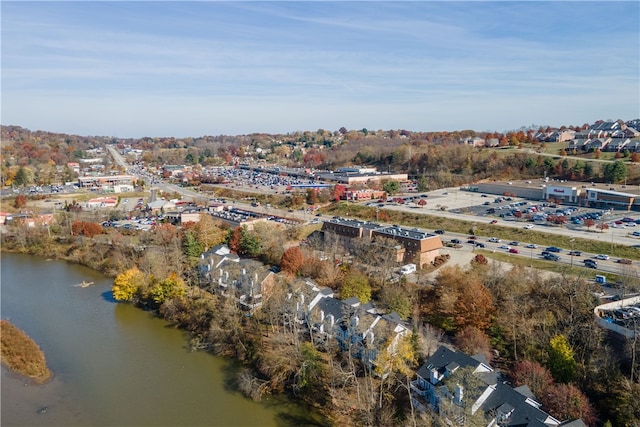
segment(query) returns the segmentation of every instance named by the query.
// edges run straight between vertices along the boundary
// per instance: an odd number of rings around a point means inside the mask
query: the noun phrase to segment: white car
[[[530,229],[534,228],[534,224],[529,224],[527,225],[526,225],[522,228],[526,229]]]
[[[603,254],[599,254],[595,256],[596,259],[603,260],[607,260],[609,259],[609,255]]]
[[[488,242],[496,243],[499,243],[501,240],[497,238],[493,237],[491,238],[490,239],[489,237]]]
[[[535,244],[528,244],[524,247],[527,248],[532,249],[536,249],[537,247],[537,245]]]
[[[499,246],[499,249],[503,249],[508,250],[510,249],[510,246],[506,245],[503,245]]]

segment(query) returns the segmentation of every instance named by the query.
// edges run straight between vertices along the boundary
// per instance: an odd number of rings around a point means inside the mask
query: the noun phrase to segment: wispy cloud
[[[50,3],[8,2],[2,3],[2,101],[4,122],[36,127],[47,120],[46,108],[67,109],[57,123],[72,132],[79,124],[72,118],[82,116],[85,126],[102,127],[106,116],[87,112],[107,110],[114,132],[154,134],[152,122],[143,133],[144,117],[138,116],[139,132],[131,122],[136,109],[120,114],[111,107],[145,104],[144,114],[162,116],[162,127],[155,121],[158,132],[170,122],[187,134],[244,132],[337,127],[347,124],[422,130],[472,127],[468,123],[485,123],[481,129],[515,128],[531,122],[544,123],[539,116],[549,111],[555,125],[605,117],[633,118],[640,115],[638,106],[640,52],[637,2],[191,2],[132,2]],[[486,108],[470,110],[468,105],[508,105],[511,110]],[[224,116],[213,128],[207,112]],[[568,109],[565,99],[588,104]],[[38,102],[38,109],[29,108],[26,103]],[[545,102],[542,110],[532,102]],[[577,118],[587,110],[590,117]],[[313,124],[313,117],[326,123]]]

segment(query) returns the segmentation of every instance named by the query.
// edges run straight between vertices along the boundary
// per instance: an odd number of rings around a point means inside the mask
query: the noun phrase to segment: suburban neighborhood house
[[[511,387],[499,371],[495,371],[481,355],[471,356],[441,346],[417,372],[417,379],[412,382],[413,402],[416,409],[421,412],[434,411],[446,417],[449,423],[460,425],[513,426],[563,426],[582,427],[586,425],[580,420],[561,422],[540,409],[541,405],[526,385],[515,388]]]
[[[415,229],[402,227],[396,225],[390,226],[385,226],[371,222],[338,218],[334,218],[323,223],[322,231],[326,233],[334,233],[342,245],[347,248],[353,247],[356,239],[367,239],[373,241],[378,237],[391,239],[399,243],[396,252],[396,261],[403,263],[411,262],[422,268],[434,261],[443,246],[440,236]]]

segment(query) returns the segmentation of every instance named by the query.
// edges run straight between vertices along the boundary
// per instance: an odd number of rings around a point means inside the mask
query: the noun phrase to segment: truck
[[[417,266],[414,264],[407,264],[403,266],[402,265],[400,272],[403,275],[407,275],[413,273],[415,273],[417,270]]]

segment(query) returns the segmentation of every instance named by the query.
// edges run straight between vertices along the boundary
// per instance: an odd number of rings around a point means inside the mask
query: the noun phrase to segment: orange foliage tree
[[[77,221],[72,222],[72,235],[81,235],[87,237],[94,237],[94,236],[102,233],[103,229],[101,225],[96,223],[91,222]]]
[[[304,257],[301,250],[299,246],[295,246],[286,250],[283,254],[281,258],[280,266],[283,271],[289,274],[294,275],[299,271],[304,262]]]

